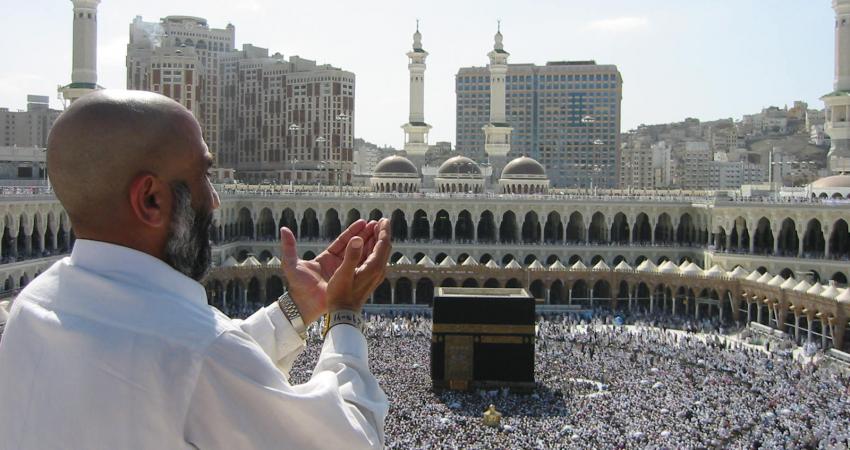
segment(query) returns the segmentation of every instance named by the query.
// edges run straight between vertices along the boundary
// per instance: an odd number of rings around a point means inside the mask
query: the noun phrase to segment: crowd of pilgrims
[[[372,371],[387,394],[391,405],[386,427],[386,448],[588,448],[701,448],[780,449],[793,448],[850,449],[850,378],[846,369],[827,361],[822,354],[798,358],[788,351],[769,352],[726,337],[729,331],[709,322],[696,324],[683,319],[628,319],[623,327],[618,319],[600,316],[589,318],[559,315],[538,318],[536,330],[536,389],[531,393],[518,393],[505,390],[460,392],[432,390],[429,363],[431,319],[423,314],[367,315],[366,327]],[[293,384],[308,380],[321,348],[319,325],[311,326],[307,348],[290,373]],[[491,403],[503,414],[499,428],[482,425],[482,415]]]

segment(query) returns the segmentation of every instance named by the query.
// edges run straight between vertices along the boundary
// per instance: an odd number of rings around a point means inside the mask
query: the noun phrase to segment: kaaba
[[[535,299],[523,288],[467,288],[441,287],[436,290],[433,302],[433,322],[431,348],[431,373],[433,388],[438,389],[466,390],[474,388],[509,387],[521,390],[534,388],[535,312]]]

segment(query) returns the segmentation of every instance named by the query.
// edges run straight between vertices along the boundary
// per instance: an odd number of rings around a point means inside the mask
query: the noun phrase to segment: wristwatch
[[[324,315],[324,327],[322,333],[322,337],[324,338],[333,326],[341,324],[347,324],[356,327],[362,334],[363,330],[363,319],[361,313],[351,310],[343,309],[339,309]]]
[[[284,293],[278,298],[277,303],[284,315],[289,321],[302,340],[307,340],[307,331],[306,326],[298,309],[297,306],[289,295],[288,291],[284,291]]]

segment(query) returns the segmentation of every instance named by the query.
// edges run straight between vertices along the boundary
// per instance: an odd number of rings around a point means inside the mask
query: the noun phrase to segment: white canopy
[[[474,257],[470,256],[468,256],[461,265],[464,266],[478,266],[479,264],[475,259]]]
[[[439,266],[444,267],[449,267],[456,266],[457,264],[455,260],[450,256],[446,256],[440,263]]]
[[[671,274],[675,274],[680,272],[679,267],[675,265],[672,261],[668,260],[660,266],[658,267],[657,271],[660,273]]]
[[[500,268],[500,265],[492,259],[490,259],[485,265],[486,267],[491,268]]]
[[[528,267],[529,269],[536,270],[542,270],[546,268],[540,263],[540,261],[535,259]]]
[[[523,267],[515,260],[517,259],[513,259],[504,267],[507,269],[520,269]]]
[[[575,271],[583,270],[587,270],[587,266],[585,265],[579,260],[569,268],[572,270],[577,270]]]
[[[600,260],[597,264],[593,266],[592,270],[597,271],[610,271],[610,267],[602,260]]]
[[[565,270],[566,266],[563,265],[560,260],[557,260],[549,266],[549,270]]]
[[[263,265],[253,256],[248,256],[240,265],[240,266],[245,267],[259,267]]]
[[[653,272],[657,271],[658,268],[651,260],[647,259],[645,260],[639,264],[635,270],[638,272]]]
[[[792,291],[805,293],[806,292],[813,286],[810,284],[805,280],[801,280],[793,289],[794,290]]]
[[[436,267],[436,265],[432,259],[428,256],[426,255],[421,258],[417,264],[421,266],[428,267]]]
[[[714,265],[703,273],[707,276],[714,278],[718,278],[726,276],[727,272],[721,267],[717,264]]]
[[[275,256],[271,257],[266,263],[266,266],[271,267],[280,267],[282,263],[280,259]]]
[[[767,283],[770,286],[779,287],[787,280],[780,275],[776,275]]]
[[[620,272],[628,271],[632,271],[634,269],[624,260],[620,261],[615,267],[614,270]]]
[[[406,255],[404,255],[398,260],[397,260],[395,264],[398,265],[407,265],[411,264],[411,262],[409,258],[408,259]]]
[[[237,260],[232,256],[228,256],[222,265],[222,267],[231,267],[238,266],[239,264]]]
[[[733,270],[728,273],[728,276],[738,279],[744,279],[748,276],[748,272],[740,266],[736,266]]]

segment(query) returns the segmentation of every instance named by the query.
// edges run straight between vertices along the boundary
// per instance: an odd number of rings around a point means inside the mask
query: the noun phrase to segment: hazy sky
[[[250,43],[284,53],[330,63],[356,73],[356,135],[380,144],[403,145],[402,125],[408,118],[407,52],[411,45],[416,18],[420,19],[424,48],[430,53],[426,75],[426,121],[433,125],[430,141],[455,140],[455,107],[454,76],[460,66],[485,66],[498,19],[502,20],[505,47],[512,63],[544,63],[551,60],[595,59],[598,63],[617,64],[624,78],[623,132],[643,123],[664,123],[692,117],[708,120],[755,112],[768,105],[784,106],[799,98],[820,109],[819,96],[831,91],[833,75],[833,14],[830,0],[567,0],[488,1],[314,0],[307,1],[251,0],[136,1],[103,0],[99,8],[99,84],[111,88],[125,88],[125,56],[129,25],[136,14],[151,22],[167,15],[191,15],[205,17],[213,28],[224,28],[229,21],[236,26],[237,47]],[[70,82],[72,6],[69,0],[29,0],[3,12],[4,61],[0,69],[0,106],[24,109],[26,93],[56,96],[56,86]]]

